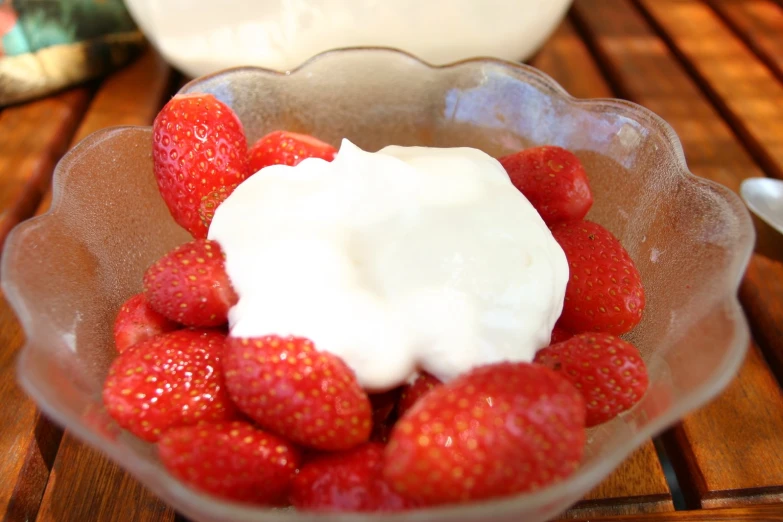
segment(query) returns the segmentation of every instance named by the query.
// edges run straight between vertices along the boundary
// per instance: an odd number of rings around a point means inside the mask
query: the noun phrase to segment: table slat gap
[[[0,171],[13,173],[0,179],[0,246],[4,243],[6,236],[15,225],[33,215],[38,203],[50,184],[52,171],[56,163],[65,152],[92,95],[92,87],[77,87],[48,98],[6,108],[0,115],[0,162]]]
[[[97,495],[104,497],[99,508],[107,511],[107,519],[124,520],[125,512],[132,513],[136,510],[135,504],[142,503],[142,511],[135,520],[170,520],[175,516],[173,511],[102,455],[84,446],[66,433],[59,442],[60,452],[55,446],[52,458],[50,480],[40,485],[39,499],[40,503],[39,520],[47,520],[51,517],[60,522],[73,515],[70,511],[62,512],[61,507],[66,508],[73,502],[90,505],[89,497]],[[174,77],[172,70],[151,47],[136,61],[106,78],[96,93],[70,143],[71,148],[88,135],[102,128],[119,125],[149,125],[157,112],[172,92]],[[38,207],[37,216],[46,211],[51,201],[51,190],[47,190]],[[57,474],[67,477],[57,486]],[[124,490],[115,492],[116,482],[120,482]],[[156,518],[144,518],[144,513],[153,513]],[[67,456],[61,456],[63,446],[67,449]],[[47,419],[40,417],[39,423],[48,423]],[[34,516],[26,520],[35,520]],[[107,482],[106,477],[113,478]]]
[[[770,0],[745,0],[741,2],[734,0],[706,0],[712,9],[733,32],[777,77],[779,81],[783,82],[783,8]]]
[[[646,106],[667,120],[681,137],[689,166],[694,173],[723,184],[736,191],[744,178],[764,175],[711,103],[638,10],[628,0],[575,0],[574,16],[585,29],[601,60],[608,60],[607,68],[615,71],[621,82],[621,88],[631,100]],[[753,258],[744,284],[750,289],[756,289],[757,306],[769,310],[767,325],[757,323],[752,316],[748,319],[770,333],[766,348],[780,351],[783,336],[774,337],[774,319],[782,317],[783,290],[779,294],[773,281],[783,281],[783,266],[757,254]],[[722,409],[712,410],[717,423],[711,427],[699,422],[696,415],[686,418],[684,425],[694,427],[681,442],[689,449],[691,444],[720,445],[723,437],[733,435],[732,421],[737,418],[731,407],[736,406],[751,411],[760,406],[741,396]],[[724,480],[730,480],[731,470],[719,474],[715,467],[725,456],[701,452],[698,457],[702,460],[689,468],[690,474],[677,473],[683,490],[699,482],[700,465],[711,471],[704,476],[705,483],[695,491],[702,493],[709,491],[708,483],[715,490],[731,489],[721,486]],[[764,418],[750,417],[756,431],[751,429],[746,443],[761,445],[768,450],[768,455],[755,454],[756,459],[748,467],[756,472],[759,487],[776,486],[783,478],[771,476],[772,484],[766,484],[763,469],[771,465],[766,456],[771,455],[773,469],[783,470],[783,466],[776,466],[774,441],[759,439],[757,434],[763,432],[767,423]],[[762,395],[775,380],[759,356],[755,364],[746,364],[739,372],[751,395]],[[772,417],[783,418],[783,404],[772,401]],[[700,501],[698,494],[685,497],[689,505],[694,508]],[[754,273],[753,267],[765,267],[765,272]],[[667,447],[672,460],[676,460],[672,447]],[[738,442],[736,448],[743,448],[743,442]]]
[[[778,138],[783,129],[783,85],[732,32],[708,6],[697,0],[631,0],[648,22],[717,109],[764,171],[771,176],[783,179],[783,145]],[[715,54],[719,49],[722,55],[719,61]]]
[[[743,371],[716,400],[689,416],[679,425],[664,435],[663,440],[670,455],[684,493],[690,504],[699,501],[698,507],[741,505],[748,502],[743,498],[757,496],[768,498],[770,494],[783,491],[783,456],[780,451],[780,435],[783,431],[783,393],[767,367],[760,351],[755,344],[751,344]]]
[[[597,37],[590,26],[584,22],[583,17],[579,16],[576,8],[572,8],[568,14],[568,19],[579,36],[582,43],[588,51],[593,62],[598,70],[600,70],[605,83],[611,92],[610,97],[614,97],[622,99],[630,100],[631,96],[627,90],[625,82],[620,71],[614,67],[612,61],[606,57],[603,49],[597,43]]]
[[[753,337],[762,350],[766,361],[775,375],[779,385],[783,386],[783,297],[783,263],[780,259],[758,254],[753,257],[739,290],[739,297],[749,321]],[[764,223],[759,223],[757,227],[758,235],[757,244],[767,241],[775,241],[777,252],[783,252],[783,237]]]
[[[36,412],[34,439],[27,447],[23,464],[18,474],[3,520],[5,522],[28,521],[36,518],[42,499],[44,490],[49,477],[63,433],[62,429],[44,416],[40,412]]]
[[[772,505],[757,506],[733,508],[725,508],[690,511],[679,511],[667,513],[663,513],[604,517],[586,517],[578,520],[593,522],[783,522],[783,507]]]

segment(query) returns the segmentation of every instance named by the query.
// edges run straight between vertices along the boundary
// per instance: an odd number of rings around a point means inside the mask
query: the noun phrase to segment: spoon
[[[767,178],[750,178],[742,182],[740,189],[740,193],[749,209],[753,212],[760,218],[783,235],[783,181]]]

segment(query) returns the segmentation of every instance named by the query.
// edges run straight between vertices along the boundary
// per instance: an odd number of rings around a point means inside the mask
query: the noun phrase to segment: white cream
[[[354,370],[361,385],[369,390],[384,390],[403,383],[419,368],[447,381],[479,365],[506,360],[531,362],[536,350],[548,344],[552,328],[561,312],[569,273],[565,255],[534,208],[512,184],[499,162],[479,150],[468,148],[387,147],[376,153],[365,152],[345,139],[333,163],[309,158],[295,167],[271,165],[245,180],[217,210],[207,236],[220,243],[227,256],[226,269],[240,300],[230,311],[231,336],[248,337],[272,334],[308,337],[318,349],[338,355]]]

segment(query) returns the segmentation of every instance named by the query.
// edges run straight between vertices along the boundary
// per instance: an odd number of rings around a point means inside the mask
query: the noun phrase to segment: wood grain
[[[747,48],[705,3],[695,0],[636,0],[637,4],[717,106],[758,161],[770,175],[783,178],[783,85],[765,65]]]
[[[683,483],[684,493],[703,507],[714,507],[783,502],[783,455],[780,450],[783,431],[783,393],[776,381],[769,372],[757,347],[752,344],[742,372],[717,399],[686,419],[663,437],[668,452],[680,475],[687,474],[692,480]]]
[[[66,434],[62,441],[37,520],[41,522],[82,522],[86,521],[159,522],[173,521],[175,517],[173,510],[167,506],[135,480],[100,454],[88,448]]]
[[[89,520],[112,521],[174,521],[175,513],[118,466],[99,453],[86,446],[66,432],[61,442],[41,504],[38,520],[63,522]],[[88,135],[102,128],[119,125],[150,125],[172,88],[173,72],[156,52],[150,49],[137,61],[106,79],[95,96],[73,139],[72,146]],[[39,205],[38,214],[47,210],[51,200],[50,192]]]
[[[783,249],[780,244],[783,238],[765,227],[764,234],[777,240],[774,246],[775,252],[768,255],[755,254],[749,266],[739,294],[747,317],[751,318],[750,322],[754,338],[759,344],[768,347],[765,351],[766,359],[777,377],[778,383],[783,383],[783,297]],[[763,237],[760,233],[759,243]],[[783,441],[780,448],[783,449]]]
[[[649,441],[634,453],[604,481],[586,496],[584,500],[578,503],[562,516],[562,520],[569,519],[601,516],[630,515],[644,513],[652,513],[669,512],[674,510],[671,494],[654,447],[653,442]]]
[[[671,495],[652,442],[648,442],[638,450],[570,512],[568,516],[593,516],[668,511],[673,510]],[[565,20],[530,64],[548,74],[574,96],[585,98],[612,97],[614,93],[603,77],[593,58],[569,20]]]
[[[669,513],[645,515],[607,517],[591,517],[579,520],[594,522],[779,522],[783,521],[783,507],[767,505],[742,508],[702,510],[692,511],[680,511]]]
[[[722,19],[781,81],[783,81],[783,7],[769,0],[708,0],[708,3]]]
[[[626,0],[577,0],[575,7],[576,18],[622,95],[643,105],[659,114],[671,124],[681,137],[689,166],[693,172],[737,190],[743,178],[764,175],[745,149],[736,140],[727,124],[639,12]],[[728,503],[741,504],[743,495],[754,495],[753,488],[778,488],[783,482],[783,464],[780,460],[780,441],[767,437],[768,429],[782,430],[783,405],[775,394],[762,407],[771,409],[772,421],[753,413],[760,407],[752,399],[776,390],[774,380],[761,357],[750,357],[740,372],[741,394],[728,391],[710,407],[708,419],[701,411],[684,420],[679,438],[668,438],[668,443],[676,443],[675,451],[692,465],[680,467],[680,481],[695,494],[689,499],[694,503],[716,504],[718,497],[727,498]],[[783,281],[783,267],[758,253],[753,258],[743,286],[743,301],[761,314],[748,316],[769,353],[781,353],[782,336],[777,333],[783,321],[783,291],[776,282]],[[745,446],[751,446],[755,450],[743,456]],[[706,448],[725,448],[724,452],[704,450]],[[735,441],[737,445],[726,447],[725,440]],[[737,426],[741,418],[743,425],[740,432]]]
[[[682,142],[688,165],[694,173],[721,183],[737,191],[743,178],[763,176],[762,172],[736,138],[731,129],[688,75],[666,46],[634,8],[625,0],[577,0],[574,5],[575,18],[582,27],[621,96],[641,104],[664,118],[677,132]]]
[[[4,243],[6,236],[12,227],[31,215],[48,185],[54,165],[65,151],[87,106],[93,87],[78,87],[47,98],[6,108],[0,114],[0,186],[0,244]],[[4,454],[0,461],[0,512],[2,520],[12,522],[29,520],[35,517],[62,432],[39,415],[34,405],[17,385],[15,367],[16,356],[24,340],[22,331],[4,296],[0,295],[0,417],[0,446]]]
[[[91,94],[91,89],[87,87],[78,87],[50,97],[4,109],[0,115],[0,169],[3,174],[0,179],[0,246],[12,227],[33,213],[41,197],[48,188],[53,167],[65,151],[85,110]]]
[[[17,385],[15,367],[16,355],[24,340],[20,325],[4,298],[0,295],[0,379],[0,446],[4,455],[0,460],[0,513],[4,522],[20,522],[34,519],[37,512],[61,435],[60,430],[41,417],[32,402]]]
[[[551,76],[572,95],[579,98],[598,98],[613,97],[614,93],[597,66],[593,57],[574,28],[570,20],[565,19],[544,46],[537,54],[530,64]]]

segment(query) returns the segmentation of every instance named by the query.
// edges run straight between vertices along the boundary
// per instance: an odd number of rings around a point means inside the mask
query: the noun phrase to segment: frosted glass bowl
[[[372,151],[387,145],[474,146],[496,156],[536,144],[556,144],[574,151],[585,164],[596,198],[589,217],[615,232],[636,262],[646,287],[647,307],[643,322],[627,337],[639,347],[650,369],[650,390],[635,409],[610,423],[590,430],[584,465],[569,479],[539,492],[496,501],[392,515],[342,515],[331,520],[399,520],[482,521],[487,519],[536,522],[556,515],[585,495],[642,443],[716,395],[733,377],[745,354],[750,334],[735,295],[755,240],[749,214],[736,195],[724,187],[694,176],[686,168],[680,143],[671,128],[651,112],[622,100],[575,100],[548,77],[533,68],[495,60],[473,60],[435,68],[393,49],[352,49],[321,54],[288,75],[252,67],[230,70],[190,82],[181,91],[212,93],[238,112],[251,142],[271,130],[280,128],[313,134],[336,145],[343,136]],[[172,221],[157,190],[152,171],[150,127],[122,127],[98,131],[65,155],[55,171],[53,206],[48,213],[20,224],[8,238],[3,259],[3,287],[26,332],[27,342],[18,361],[20,383],[49,416],[110,457],[176,509],[199,521],[312,521],[331,518],[285,510],[266,510],[218,501],[186,488],[161,469],[151,447],[118,429],[101,408],[101,385],[114,354],[110,326],[121,301],[141,289],[142,273],[149,264],[189,236]]]

